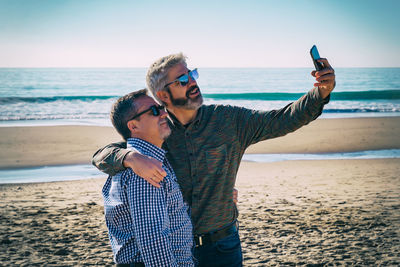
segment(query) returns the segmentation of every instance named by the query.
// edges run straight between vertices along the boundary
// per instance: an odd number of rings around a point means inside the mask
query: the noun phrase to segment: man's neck
[[[198,112],[198,109],[194,110],[183,109],[177,108],[176,107],[170,108],[168,106],[168,111],[173,114],[176,118],[182,125],[186,125],[193,121],[195,119]]]

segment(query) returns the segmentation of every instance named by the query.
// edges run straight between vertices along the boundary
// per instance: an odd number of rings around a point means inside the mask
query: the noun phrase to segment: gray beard
[[[171,93],[169,89],[168,91],[167,91],[170,97],[173,106],[191,110],[197,110],[203,103],[203,98],[200,91],[199,90],[199,95],[197,96],[193,99],[188,96],[184,98],[174,98]]]

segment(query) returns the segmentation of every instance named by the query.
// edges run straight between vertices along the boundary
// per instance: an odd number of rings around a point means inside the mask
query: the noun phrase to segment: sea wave
[[[114,98],[118,98],[120,96],[114,96],[94,95],[92,96],[63,96],[41,97],[0,97],[0,105],[8,104],[23,103],[44,103],[60,101],[76,101],[91,102],[101,100],[106,100]]]
[[[205,93],[203,94],[205,98],[219,100],[247,100],[254,101],[258,100],[267,101],[290,101],[299,99],[304,93],[287,93],[289,92],[279,93],[262,92],[260,93]],[[34,97],[0,97],[0,105],[20,103],[43,103],[61,101],[74,101],[91,102],[101,100],[107,100],[120,97],[116,95],[84,95],[82,96],[78,95],[70,96],[65,96]],[[351,101],[368,100],[400,100],[400,90],[384,90],[380,91],[376,90],[377,91],[359,91],[337,92],[333,92],[331,96],[331,100]]]
[[[222,94],[218,93],[212,94],[204,94],[205,97],[208,98],[224,100],[262,100],[266,101],[289,100],[296,100],[301,97],[304,93],[226,93]],[[332,92],[331,96],[331,100],[353,101],[364,100],[396,100],[400,99],[400,90],[383,90],[381,91],[360,91],[338,92]]]

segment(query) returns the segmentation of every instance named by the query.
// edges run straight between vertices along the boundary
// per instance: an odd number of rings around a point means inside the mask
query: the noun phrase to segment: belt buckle
[[[202,235],[198,236],[198,246],[196,243],[196,247],[202,246],[203,245],[202,236],[200,236]]]

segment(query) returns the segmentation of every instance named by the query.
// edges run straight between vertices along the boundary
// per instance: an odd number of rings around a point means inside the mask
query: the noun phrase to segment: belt
[[[145,267],[144,263],[140,262],[133,262],[135,263],[125,264],[116,264],[117,267]]]
[[[206,245],[217,242],[217,241],[230,235],[233,234],[238,231],[238,222],[234,221],[232,224],[222,229],[216,231],[198,235],[194,235],[194,240],[197,248],[198,247]]]

